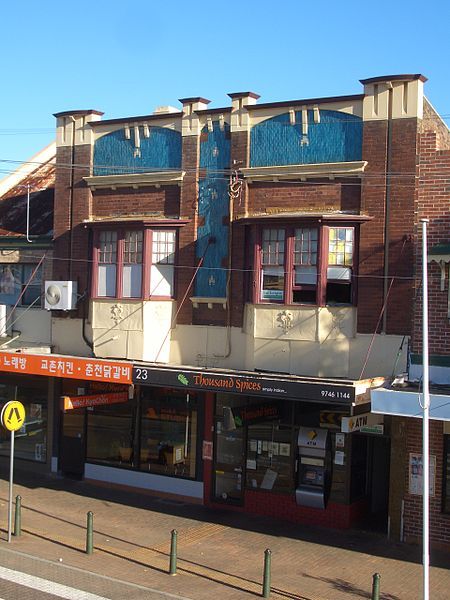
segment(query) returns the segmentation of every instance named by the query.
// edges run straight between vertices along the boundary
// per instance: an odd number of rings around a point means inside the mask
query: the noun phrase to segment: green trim
[[[21,249],[25,248],[36,249],[51,249],[53,245],[53,241],[52,237],[48,236],[31,236],[30,238],[31,242],[27,241],[26,236],[0,236],[0,249]]]
[[[435,366],[450,367],[450,355],[429,355],[429,363],[431,366]],[[411,354],[410,358],[411,360],[411,364],[422,364],[422,354]]]
[[[450,243],[446,244],[438,244],[430,248],[428,252],[429,255],[443,255],[450,254]]]

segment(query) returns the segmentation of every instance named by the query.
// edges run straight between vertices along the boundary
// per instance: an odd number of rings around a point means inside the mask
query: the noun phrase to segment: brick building
[[[381,389],[372,393],[373,410],[392,415],[392,454],[398,460],[392,461],[390,511],[393,536],[403,540],[418,542],[422,534],[422,478],[420,473],[422,458],[422,410],[420,405],[422,382],[422,289],[421,219],[428,219],[428,281],[430,405],[430,543],[435,546],[450,547],[450,462],[449,458],[450,380],[450,308],[449,275],[450,251],[450,203],[449,198],[450,156],[450,138],[447,126],[435,116],[430,105],[426,104],[423,118],[418,128],[417,143],[416,177],[418,182],[415,190],[413,223],[415,288],[412,312],[411,350],[406,382],[394,382],[389,389]]]
[[[417,271],[415,246],[420,205],[425,212],[430,201],[429,170],[441,171],[443,156],[431,156],[432,140],[448,135],[423,93],[423,75],[398,75],[362,80],[362,94],[262,103],[255,92],[230,93],[230,106],[209,109],[209,101],[201,97],[180,99],[182,110],[162,106],[150,115],[107,120],[94,109],[57,113],[57,136],[53,280],[76,282],[77,300],[52,312],[53,367],[44,366],[53,383],[55,407],[63,395],[65,403],[53,422],[52,468],[70,474],[189,497],[206,504],[334,527],[348,527],[360,522],[386,530],[397,508],[398,485],[389,474],[398,431],[397,418],[371,413],[370,391],[393,375],[406,371],[410,338],[418,338],[413,330]]]

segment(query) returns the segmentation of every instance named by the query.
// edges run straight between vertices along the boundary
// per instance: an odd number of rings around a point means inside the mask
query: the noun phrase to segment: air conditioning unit
[[[66,311],[75,309],[77,301],[77,281],[45,281],[45,310],[61,310]]]

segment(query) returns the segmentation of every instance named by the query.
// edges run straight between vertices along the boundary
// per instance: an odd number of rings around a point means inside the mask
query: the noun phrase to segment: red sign
[[[119,392],[117,393],[107,393],[94,395],[78,396],[73,397],[65,396],[62,397],[63,403],[63,411],[81,408],[119,403],[123,403],[128,401],[128,392]]]
[[[131,384],[132,365],[124,362],[84,358],[52,354],[44,355],[19,353],[15,352],[0,352],[0,371],[4,371],[16,373],[57,377],[97,381],[106,381],[116,383]]]
[[[212,460],[213,458],[213,442],[204,440],[202,446],[202,459],[205,460]]]

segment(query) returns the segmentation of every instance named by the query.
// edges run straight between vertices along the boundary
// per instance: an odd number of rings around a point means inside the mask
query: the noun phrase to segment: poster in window
[[[422,495],[423,481],[423,465],[422,454],[410,453],[409,458],[409,493],[412,495]],[[430,496],[435,496],[435,484],[436,462],[436,456],[430,454],[429,477],[429,492]]]

